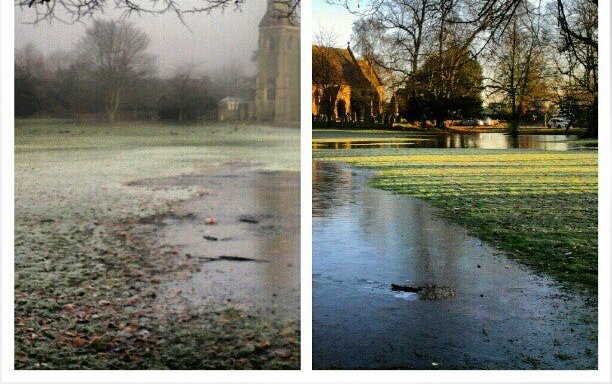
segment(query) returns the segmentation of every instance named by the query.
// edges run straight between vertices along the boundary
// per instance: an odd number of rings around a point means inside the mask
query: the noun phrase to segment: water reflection
[[[187,280],[170,282],[169,289],[180,290],[182,295],[195,305],[231,303],[261,310],[268,314],[290,319],[299,319],[300,245],[299,172],[247,172],[239,174],[204,176],[192,182],[204,185],[216,192],[184,203],[176,212],[197,212],[196,220],[184,220],[169,224],[161,229],[160,237],[164,243],[180,246],[182,254],[188,254],[202,259],[201,270]],[[221,256],[236,256],[259,260],[264,262],[240,261],[207,261]],[[201,225],[208,216],[217,217],[217,225]],[[250,223],[238,220],[245,214],[255,221]],[[217,240],[207,241],[205,236]]]
[[[367,135],[363,135],[359,139],[341,138],[337,140],[329,139],[319,141],[315,139],[312,144],[312,149],[347,149],[370,148],[466,148],[499,149],[519,148],[526,149],[555,150],[567,150],[577,147],[570,142],[578,137],[574,135],[522,135],[515,137],[502,133],[458,133],[438,135],[409,135],[398,133],[399,138],[395,137],[373,137],[367,140]]]
[[[312,178],[313,200],[312,213],[313,217],[319,217],[329,215],[329,210],[336,209],[336,210],[345,205],[353,203],[355,198],[354,183],[352,182],[353,172],[349,168],[341,169],[328,163],[323,163],[314,161],[312,164]]]
[[[257,265],[259,269],[256,274],[245,278],[257,281],[260,292],[252,289],[247,290],[247,294],[252,296],[249,300],[271,300],[279,314],[284,314],[294,319],[299,319],[300,290],[299,292],[300,280],[299,258],[300,252],[300,199],[299,174],[286,172],[265,172],[256,177],[251,178],[250,189],[255,192],[253,196],[257,209],[263,216],[268,218],[268,222],[263,222],[263,228],[254,229],[258,231],[252,252],[268,262]]]
[[[596,365],[596,355],[584,356],[585,349],[596,350],[596,344],[585,336],[596,331],[597,324],[582,324],[578,319],[595,311],[578,297],[562,296],[553,281],[532,274],[528,269],[501,256],[459,227],[440,220],[436,212],[422,201],[367,187],[368,173],[348,169],[336,163],[313,162],[313,368],[318,369],[334,369],[430,368],[434,361],[443,368],[528,369],[534,368],[522,356],[537,356],[544,368],[578,368]],[[449,286],[458,293],[453,299],[440,301],[427,301],[399,295],[390,290],[390,283],[417,285],[432,284]],[[557,349],[578,358],[568,360],[555,359]]]

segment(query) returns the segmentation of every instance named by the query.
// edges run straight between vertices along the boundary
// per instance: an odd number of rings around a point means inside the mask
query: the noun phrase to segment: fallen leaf
[[[73,339],[73,344],[78,347],[83,347],[87,342],[82,338],[78,336]]]
[[[29,361],[29,357],[28,357],[25,355],[16,355],[15,360],[19,362],[25,362]]]

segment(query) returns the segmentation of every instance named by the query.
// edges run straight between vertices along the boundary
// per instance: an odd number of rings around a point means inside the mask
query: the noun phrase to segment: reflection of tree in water
[[[359,195],[359,225],[362,230],[362,237],[372,244],[376,244],[383,249],[389,247],[396,248],[397,253],[392,259],[384,260],[385,265],[397,271],[407,279],[421,283],[443,285],[449,281],[459,281],[461,276],[456,275],[461,272],[460,261],[460,245],[462,237],[456,235],[452,226],[442,225],[436,220],[431,208],[423,201],[403,196],[393,195],[383,191],[364,189]],[[372,257],[387,257],[384,255],[372,255]],[[441,248],[445,253],[440,254]]]
[[[355,199],[354,195],[355,191],[353,172],[349,169],[344,169],[339,165],[334,163],[313,161],[312,166],[312,205],[313,217],[323,217],[329,214],[328,210],[341,207],[348,204],[354,203]]]
[[[569,150],[569,145],[561,141],[566,140],[572,140],[576,136],[556,135],[520,135],[515,137],[502,133],[462,133],[460,134],[451,134],[446,136],[444,142],[446,148],[470,148],[493,149],[509,149],[513,148],[530,149],[561,150]]]
[[[262,274],[257,282],[265,297],[272,300],[280,310],[295,315],[293,309],[299,309],[300,253],[300,210],[299,187],[299,174],[284,172],[261,173],[260,177],[253,178],[252,188],[254,201],[261,211],[270,216],[270,220],[262,220],[257,230],[262,230],[261,240],[256,243],[259,256],[269,262],[259,264],[258,270]]]
[[[440,226],[432,214],[431,208],[421,201],[366,187],[366,178],[356,177],[351,170],[343,169],[339,164],[314,161],[313,166],[313,217],[334,217],[333,210],[351,204],[357,204],[356,216],[362,238],[371,244],[384,247],[389,246],[397,247],[400,257],[395,256],[387,260],[388,255],[378,254],[371,257],[404,275],[406,279],[416,279],[422,282],[443,284],[444,281],[461,279],[456,274],[461,270],[459,266],[460,238],[452,231],[452,227],[446,225]],[[430,249],[445,249],[445,254],[430,253]]]

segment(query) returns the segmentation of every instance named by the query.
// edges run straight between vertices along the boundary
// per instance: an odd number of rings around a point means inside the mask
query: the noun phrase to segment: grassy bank
[[[504,124],[493,126],[449,126],[444,129],[438,128],[432,126],[425,128],[410,124],[401,124],[397,123],[392,126],[360,124],[361,125],[349,124],[341,124],[329,126],[321,125],[317,125],[313,127],[313,136],[328,132],[351,133],[349,132],[360,133],[367,132],[388,133],[392,133],[396,134],[401,133],[434,134],[457,133],[507,133],[509,128]],[[585,134],[586,128],[576,128],[572,127],[568,132],[562,128],[553,128],[537,125],[532,126],[524,125],[519,128],[518,135],[565,135],[567,134],[580,136]]]
[[[356,166],[370,168],[377,172],[371,183],[375,187],[424,199],[442,210],[445,216],[469,229],[474,235],[498,247],[536,271],[546,273],[565,283],[577,283],[595,290],[597,285],[597,154],[589,152],[553,152],[517,150],[403,149],[379,150],[314,151],[315,160],[340,161]]]
[[[299,130],[244,126],[187,126],[150,124],[108,126],[101,124],[80,124],[69,122],[26,120],[15,122],[15,366],[19,369],[98,369],[299,368],[299,323],[290,321],[279,322],[257,313],[247,313],[230,305],[217,308],[190,308],[165,296],[161,283],[166,280],[184,278],[199,267],[195,258],[187,259],[176,250],[162,247],[137,230],[143,225],[171,213],[174,204],[210,190],[214,186],[184,187],[170,185],[152,189],[129,187],[130,182],[145,178],[160,178],[190,173],[204,166],[238,161],[251,163],[268,170],[299,170]]]

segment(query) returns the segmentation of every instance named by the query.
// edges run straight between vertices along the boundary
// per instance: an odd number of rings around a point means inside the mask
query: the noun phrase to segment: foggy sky
[[[266,0],[252,0],[246,2],[241,11],[229,9],[222,13],[186,15],[185,20],[190,29],[183,25],[175,15],[169,13],[156,16],[147,15],[139,16],[134,14],[127,19],[134,25],[148,34],[151,40],[149,52],[157,57],[157,65],[161,76],[171,75],[173,70],[184,64],[196,64],[202,70],[207,72],[214,71],[225,65],[239,65],[249,74],[254,74],[256,66],[251,60],[253,52],[257,49],[258,33],[257,25],[265,12]],[[15,8],[15,45],[16,49],[30,42],[46,54],[58,50],[71,50],[92,23],[91,19],[75,24],[67,24],[56,21],[51,22],[43,21],[36,25],[26,24],[33,19],[33,14],[27,9]],[[103,14],[98,12],[95,17],[106,20],[120,17],[121,13],[110,9]]]

